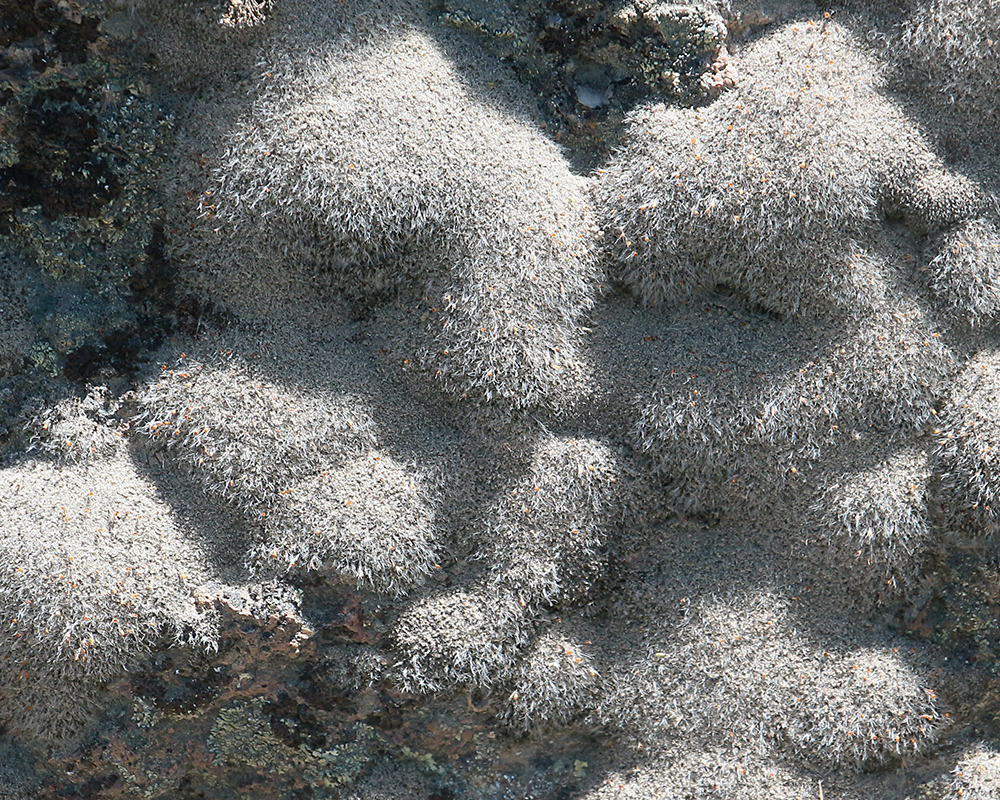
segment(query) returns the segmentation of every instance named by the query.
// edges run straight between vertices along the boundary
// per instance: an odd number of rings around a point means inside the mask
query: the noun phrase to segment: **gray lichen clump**
[[[894,194],[911,195],[910,185],[939,165],[897,107],[878,92],[878,65],[851,43],[851,33],[837,24],[809,22],[785,27],[748,45],[740,62],[744,77],[739,87],[705,109],[683,109],[662,105],[647,106],[631,118],[629,141],[601,180],[606,218],[620,265],[620,278],[646,302],[677,302],[722,284],[740,291],[750,302],[784,315],[809,317],[879,310],[895,292],[893,266],[878,218]],[[938,180],[954,183],[951,195],[967,196],[961,177],[943,173]]]
[[[995,3],[912,2],[870,10],[851,2],[590,3],[254,0],[91,2],[93,58],[112,46],[119,62],[158,64],[154,88],[172,122],[148,179],[150,243],[129,263],[127,241],[89,256],[132,265],[104,285],[81,266],[59,273],[55,244],[33,238],[46,213],[98,228],[86,203],[72,213],[19,197],[0,245],[0,447],[0,723],[11,738],[0,757],[30,749],[35,767],[9,770],[37,796],[400,797],[814,797],[992,797],[1000,771],[987,724],[998,680],[987,634],[972,652],[946,640],[940,598],[972,596],[940,582],[960,554],[995,557],[1000,501],[997,345],[1000,239],[996,144],[987,133],[959,143],[955,125],[996,122],[990,93]],[[48,23],[16,14],[0,9],[25,36],[2,44],[0,67],[37,82],[21,50],[56,51],[72,2]],[[100,315],[127,317],[137,340],[93,339]],[[961,626],[988,632],[996,587]],[[98,200],[114,220],[139,201],[129,191]],[[591,122],[608,152],[573,153]]]
[[[268,70],[254,101],[226,134],[209,221],[220,238],[205,241],[210,253],[227,248],[235,269],[279,270],[283,261],[317,264],[338,291],[364,297],[410,285],[426,302],[430,316],[423,359],[450,392],[501,398],[517,407],[560,399],[580,376],[578,329],[601,285],[593,251],[594,231],[585,197],[586,182],[572,173],[562,153],[533,126],[519,118],[529,114],[509,80],[479,64],[459,35],[431,31],[419,5],[392,3],[373,17],[349,3],[287,11],[294,26],[273,36],[264,53]],[[465,75],[456,74],[455,58],[463,64]]]
[[[187,641],[209,646],[214,640],[212,621],[198,613],[193,592],[210,574],[204,543],[183,517],[157,497],[158,490],[143,468],[128,457],[120,434],[85,416],[86,402],[65,402],[35,422],[41,455],[12,460],[2,469],[3,500],[0,511],[4,596],[3,717],[9,729],[45,739],[76,735],[98,701],[100,684],[163,643]]]
[[[1000,10],[992,0],[972,0],[964,3],[954,0],[922,0],[914,3],[909,19],[904,24],[901,38],[904,55],[925,70],[945,100],[965,106],[971,112],[988,120],[996,116],[998,109],[995,92],[991,91],[999,76],[996,55],[1000,43],[994,34],[1000,19]]]

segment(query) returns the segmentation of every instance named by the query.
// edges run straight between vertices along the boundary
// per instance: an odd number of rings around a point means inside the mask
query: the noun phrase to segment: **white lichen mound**
[[[940,425],[933,430],[938,439],[934,467],[939,479],[940,502],[946,519],[952,525],[977,537],[992,538],[1000,528],[997,517],[1000,510],[1000,374],[998,370],[998,354],[991,349],[984,349],[970,362],[954,382],[952,392],[941,413]]]
[[[0,715],[9,727],[31,737],[50,740],[77,735],[98,701],[101,683],[117,676],[155,646],[184,640],[212,644],[212,623],[197,610],[192,592],[205,577],[209,562],[191,527],[157,495],[157,489],[120,450],[98,461],[58,465],[46,460],[20,459],[0,470],[3,491],[0,503],[0,611],[3,615],[0,649]]]
[[[364,452],[375,444],[374,425],[359,397],[302,392],[276,384],[232,350],[208,350],[181,354],[160,364],[159,373],[138,392],[140,430],[147,438],[152,449],[167,453],[194,474],[206,492],[258,512],[279,501],[292,482],[313,472],[318,462],[335,463]]]
[[[44,455],[59,463],[69,464],[95,461],[111,454],[122,446],[124,437],[120,421],[115,415],[120,404],[111,400],[106,389],[102,387],[91,387],[83,397],[65,392],[56,402],[49,404],[39,400],[29,406],[23,432],[27,442],[27,451]]]
[[[932,689],[889,647],[848,649],[829,643],[823,651],[800,632],[792,613],[795,600],[763,592],[720,599],[707,598],[690,605],[672,633],[663,636],[642,665],[631,670],[647,677],[609,694],[605,714],[640,717],[639,728],[707,743],[720,742],[744,750],[792,752],[831,767],[846,766],[863,769],[925,749],[937,739],[946,722]]]
[[[591,708],[599,689],[600,677],[589,648],[563,626],[557,625],[538,636],[526,650],[511,679],[512,688],[501,717],[514,729],[527,730],[548,726],[564,725]]]
[[[537,443],[527,475],[512,488],[507,490],[485,519],[490,554],[496,580],[525,602],[550,605],[559,601],[581,600],[588,595],[604,566],[604,551],[618,506],[619,485],[617,460],[606,444],[594,439],[546,436]]]
[[[531,105],[521,89],[455,31],[432,30],[421,3],[406,0],[379,4],[287,2],[275,8],[274,34],[263,47],[261,79],[253,90],[254,101],[224,135],[226,146],[218,159],[218,186],[205,201],[205,235],[216,263],[206,263],[206,270],[233,270],[236,296],[246,275],[276,275],[284,264],[325,276],[332,288],[353,296],[376,297],[386,290],[409,289],[425,302],[429,339],[424,356],[428,367],[450,391],[525,406],[555,402],[582,374],[577,331],[598,290],[599,276],[592,250],[593,231],[585,201],[588,181],[574,175],[557,147],[529,122]]]
[[[913,5],[908,21],[904,23],[901,40],[903,54],[922,70],[925,84],[929,75],[931,88],[950,102],[957,103],[987,124],[995,124],[995,117],[999,109],[995,88],[1000,82],[1000,38],[996,35],[1000,24],[1000,4],[994,0],[920,0]]]
[[[769,760],[753,750],[742,750],[717,743],[695,747],[681,740],[659,749],[651,763],[646,762],[640,770],[615,771],[582,797],[586,800],[647,800],[651,798],[730,798],[742,800],[799,800],[817,796],[817,782],[777,760]]]
[[[943,797],[946,800],[989,800],[1000,795],[1000,753],[983,745],[979,745],[968,752],[961,758],[953,771],[953,777]]]
[[[433,484],[418,466],[404,464],[379,448],[379,432],[365,398],[350,390],[335,391],[335,386],[351,380],[332,366],[325,385],[319,376],[307,374],[311,364],[282,358],[285,375],[275,375],[236,350],[189,341],[187,351],[170,356],[137,394],[141,432],[150,451],[191,476],[206,493],[241,510],[251,531],[251,545],[243,561],[254,572],[283,573],[293,570],[327,570],[361,586],[397,595],[420,581],[434,565],[435,507]],[[237,348],[247,343],[234,334]]]
[[[803,687],[809,694],[796,700],[801,709],[791,717],[786,734],[791,745],[811,758],[824,761],[831,766],[845,764],[860,768],[870,768],[888,760],[917,754],[933,745],[949,723],[939,706],[936,693],[888,647],[862,649],[837,655],[821,668],[813,684]]]
[[[585,648],[569,643],[575,636],[558,625],[532,638],[540,608],[588,601],[606,566],[605,548],[616,517],[621,516],[618,460],[605,442],[588,438],[546,434],[532,442],[527,469],[519,480],[505,488],[483,518],[482,542],[475,548],[476,558],[487,566],[487,576],[468,587],[433,593],[412,603],[397,620],[394,638],[401,655],[396,671],[397,680],[406,691],[425,692],[460,686],[474,692],[507,693],[507,702],[492,707],[513,728],[527,728],[579,714],[597,688],[597,673]]]
[[[972,219],[950,230],[941,237],[936,254],[927,265],[931,287],[947,311],[960,323],[969,328],[989,328],[996,324],[1000,311],[1000,232],[994,222],[988,219]]]
[[[935,540],[927,507],[930,470],[925,453],[904,450],[873,466],[840,476],[823,494],[813,506],[820,528],[820,535],[829,546],[828,559],[833,565],[846,569],[851,580],[865,596],[878,598],[891,595],[893,590],[910,585],[923,565],[926,554]]]
[[[876,434],[893,442],[913,435],[934,418],[934,405],[954,368],[953,355],[919,306],[907,302],[887,306],[894,312],[861,318],[852,326],[821,327],[776,320],[736,310],[694,309],[677,312],[661,333],[667,343],[661,349],[660,380],[638,400],[639,415],[635,428],[636,444],[653,457],[656,470],[671,482],[672,492],[682,507],[697,509],[716,503],[728,492],[739,497],[773,491],[795,475],[852,446],[858,437]]]
[[[478,691],[488,691],[508,678],[520,652],[527,642],[531,627],[528,613],[518,600],[509,594],[478,586],[467,589],[456,589],[431,595],[414,603],[403,612],[396,623],[394,639],[403,656],[397,667],[397,680],[407,692],[427,693],[457,686]]]
[[[383,452],[373,451],[341,466],[334,466],[290,485],[278,505],[263,516],[261,540],[250,551],[248,562],[255,571],[327,569],[356,584],[390,594],[400,594],[419,582],[432,570],[437,557],[433,548],[435,510],[423,477]]]
[[[786,25],[746,46],[735,59],[742,78],[738,87],[703,109],[683,109],[656,103],[639,109],[629,118],[627,142],[602,176],[596,191],[618,278],[647,304],[683,302],[722,283],[738,292],[747,302],[784,315],[800,316],[865,314],[879,308],[895,287],[895,268],[880,231],[882,204],[899,205],[927,170],[936,169],[947,184],[949,176],[900,111],[880,93],[880,65],[865,54],[845,28],[831,22],[803,22]],[[957,190],[927,197],[926,202],[951,202]]]

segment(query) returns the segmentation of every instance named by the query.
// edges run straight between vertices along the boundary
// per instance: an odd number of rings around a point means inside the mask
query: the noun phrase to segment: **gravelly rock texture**
[[[414,798],[990,798],[1000,783],[997,502],[998,187],[992,2],[719,2],[435,0],[68,0],[0,3],[0,800],[151,798]]]

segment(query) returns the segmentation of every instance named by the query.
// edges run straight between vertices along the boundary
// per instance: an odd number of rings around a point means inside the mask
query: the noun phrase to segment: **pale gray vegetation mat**
[[[28,306],[15,255],[0,257],[0,377],[36,370],[41,388],[8,415],[0,482],[0,797],[49,797],[76,782],[20,769],[19,760],[89,757],[114,773],[84,796],[232,797],[243,784],[264,797],[994,798],[1000,790],[1000,743],[977,690],[996,697],[988,633],[975,659],[907,634],[931,626],[937,564],[961,547],[994,564],[1000,515],[1000,233],[995,166],[1000,5],[990,0],[905,0],[876,9],[854,2],[699,2],[680,15],[717,36],[701,92],[686,106],[664,89],[625,115],[619,148],[586,175],[547,134],[533,94],[467,33],[503,38],[512,3],[238,0],[106,2],[107,30],[144,38],[173,115],[170,149],[155,180],[162,258],[171,265],[172,330],[134,371],[69,382],[34,333],[60,324]],[[636,0],[598,18],[660,32],[678,23],[678,6]],[[192,763],[176,774],[142,745],[187,730]],[[599,13],[587,3],[549,3],[544,29]],[[453,760],[420,750],[457,718]],[[198,665],[196,701],[175,687],[192,664]],[[287,682],[267,683],[263,664],[280,663]],[[515,771],[513,751],[533,754],[535,769]],[[312,698],[287,724],[290,696]],[[612,74],[598,61],[565,74]]]

